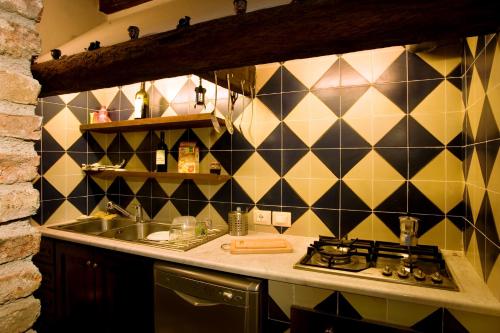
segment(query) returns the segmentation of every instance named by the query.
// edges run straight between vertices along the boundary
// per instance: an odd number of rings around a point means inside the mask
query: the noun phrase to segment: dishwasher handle
[[[172,290],[175,294],[190,304],[197,307],[203,307],[219,305],[220,303],[211,302],[206,300],[189,295],[186,294],[179,291],[173,290]]]

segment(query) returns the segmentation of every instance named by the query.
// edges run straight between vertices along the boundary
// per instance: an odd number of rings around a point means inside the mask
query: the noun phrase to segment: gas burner
[[[412,269],[415,267],[418,260],[418,256],[416,255],[405,255],[400,261],[402,266]]]

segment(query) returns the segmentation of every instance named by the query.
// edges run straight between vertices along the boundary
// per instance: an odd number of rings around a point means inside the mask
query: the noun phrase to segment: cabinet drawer
[[[33,260],[36,264],[40,263],[53,264],[54,260],[54,249],[55,251],[54,241],[51,239],[42,237],[40,247],[40,251],[34,256]]]

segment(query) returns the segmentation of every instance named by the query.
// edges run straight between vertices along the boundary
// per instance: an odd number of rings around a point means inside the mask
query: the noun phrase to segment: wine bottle
[[[156,151],[156,171],[159,172],[166,172],[167,170],[167,147],[164,140],[165,138],[165,133],[162,131],[160,134],[160,141],[158,144]]]
[[[145,89],[145,82],[141,82],[140,89],[135,95],[134,107],[134,111],[133,118],[136,119],[148,118],[149,106],[149,97]]]

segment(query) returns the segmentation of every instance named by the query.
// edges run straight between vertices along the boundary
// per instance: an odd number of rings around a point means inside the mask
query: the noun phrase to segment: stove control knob
[[[398,272],[397,273],[400,278],[407,278],[409,276],[409,272],[404,268],[406,267],[401,266],[398,270]]]
[[[433,281],[435,283],[442,283],[443,281],[443,279],[440,273],[438,272],[436,272],[431,275],[432,282]]]
[[[415,278],[415,279],[420,280],[425,280],[425,275],[426,277],[425,273],[420,269],[418,268],[414,270],[413,274]]]
[[[390,276],[392,275],[392,271],[389,265],[386,265],[382,271],[382,274],[385,276]]]

